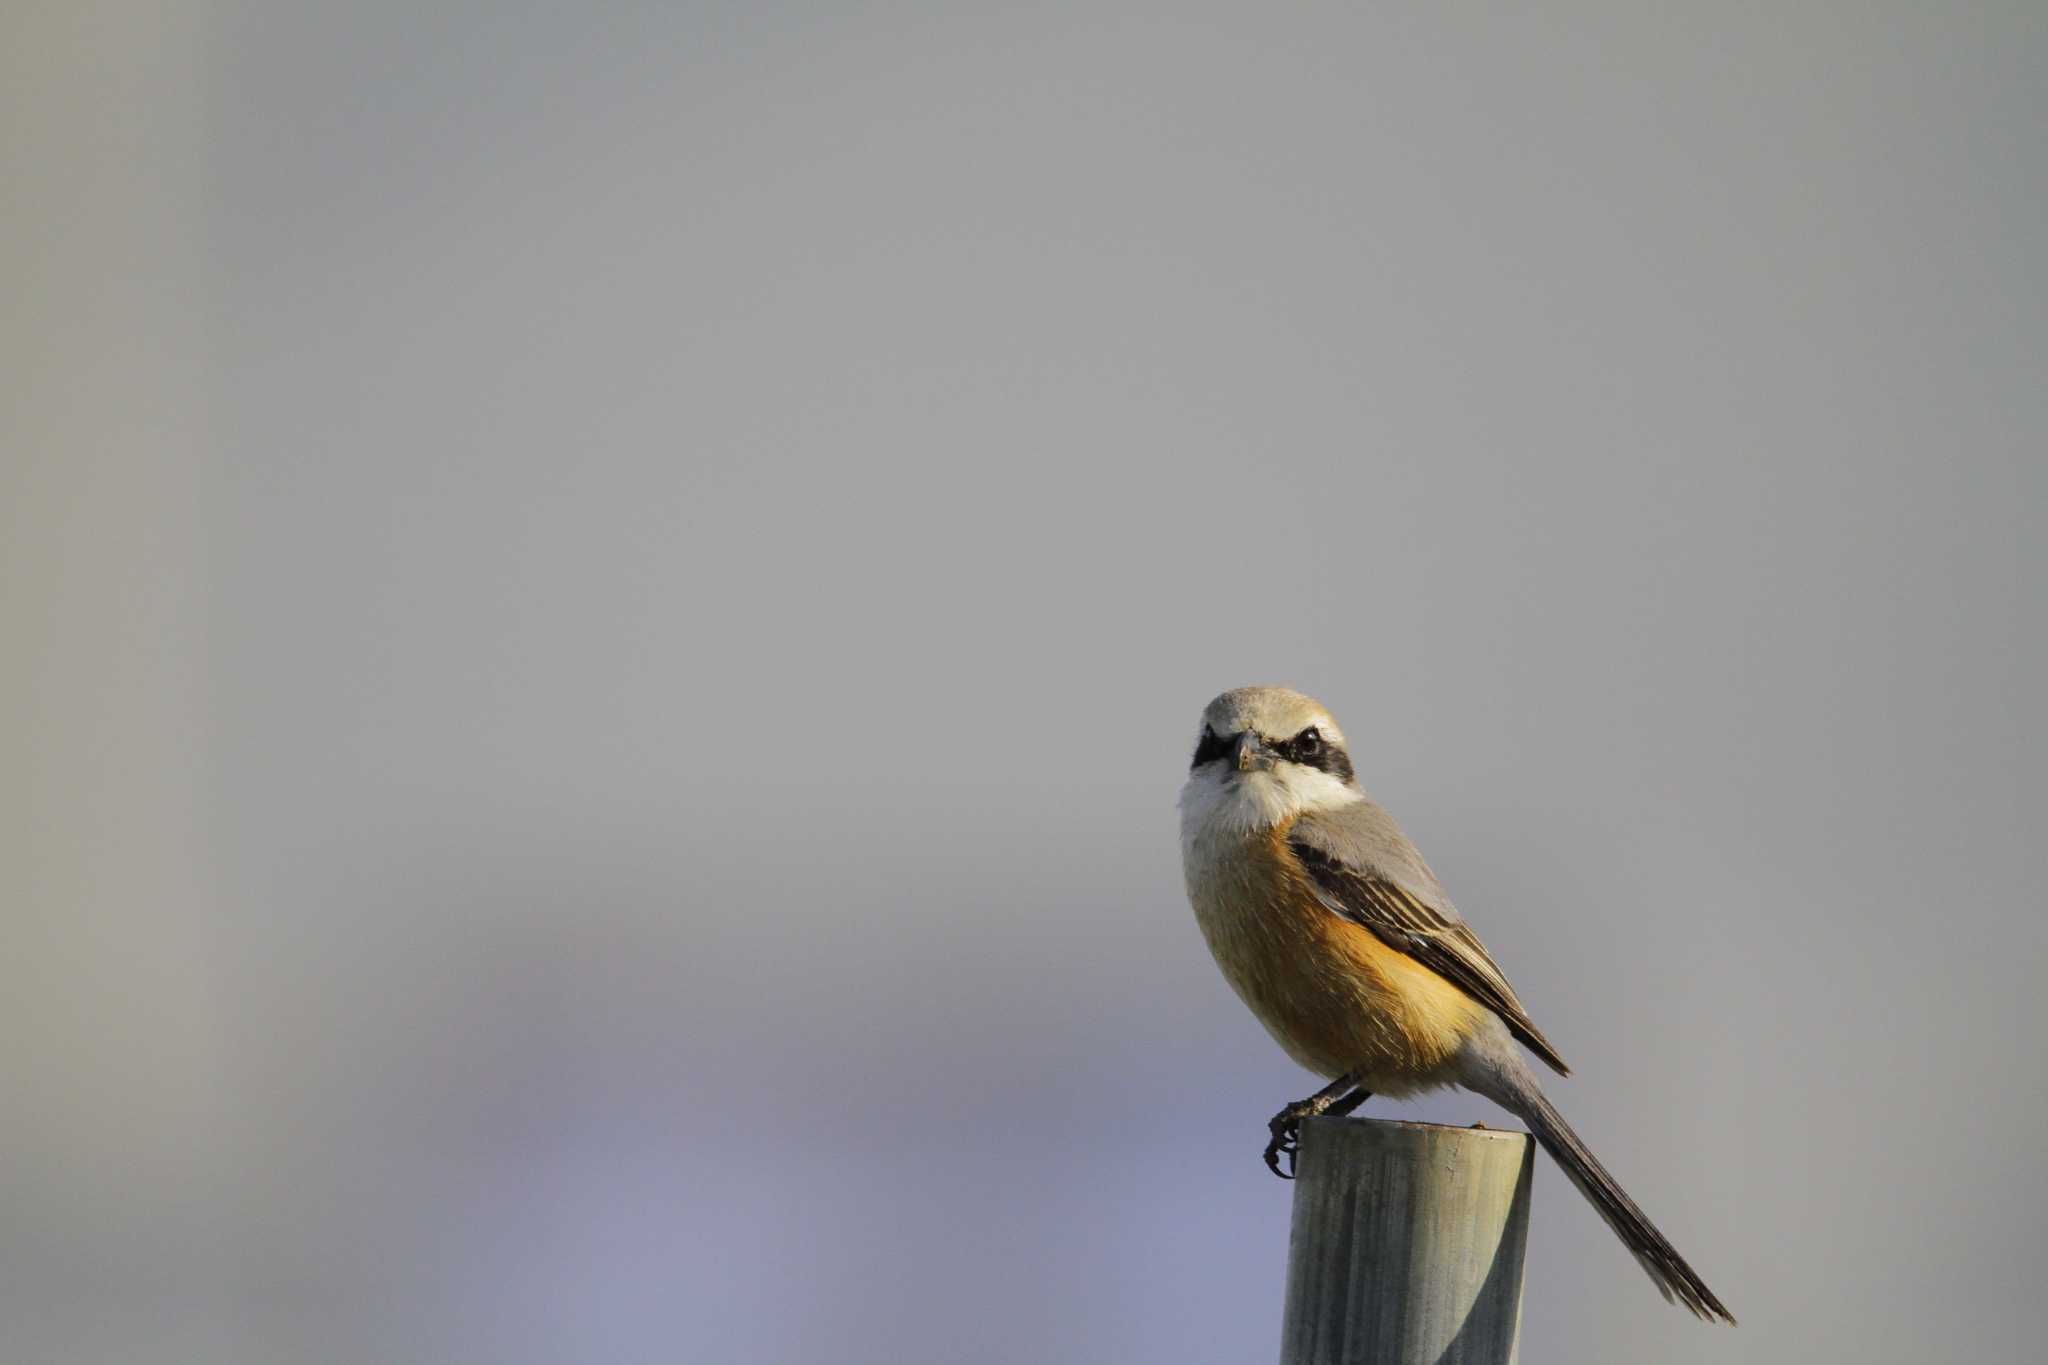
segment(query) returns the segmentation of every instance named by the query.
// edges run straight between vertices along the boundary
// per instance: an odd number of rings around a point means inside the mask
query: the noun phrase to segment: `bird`
[[[1397,822],[1361,788],[1342,732],[1326,707],[1286,687],[1260,686],[1227,690],[1207,705],[1179,804],[1185,885],[1198,925],[1226,981],[1291,1059],[1332,1083],[1281,1110],[1269,1122],[1265,1161],[1274,1174],[1291,1179],[1301,1120],[1350,1113],[1374,1093],[1397,1099],[1448,1085],[1489,1098],[1520,1119],[1641,1265],[1661,1293],[1703,1319],[1735,1323],[1734,1317],[1571,1128],[1544,1093],[1522,1047],[1562,1076],[1570,1070]]]

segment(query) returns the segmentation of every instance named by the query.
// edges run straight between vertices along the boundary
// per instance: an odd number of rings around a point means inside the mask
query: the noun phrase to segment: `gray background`
[[[0,1355],[9,1361],[1156,1362],[1268,1360],[1276,1345],[1288,1194],[1257,1163],[1264,1117],[1308,1086],[1226,992],[1181,899],[1173,804],[1200,706],[1227,685],[1292,681],[1337,710],[1369,787],[1399,812],[1579,1073],[1556,1098],[1745,1322],[1731,1334],[1670,1311],[1550,1166],[1540,1163],[1524,1345],[1530,1360],[1918,1361],[2036,1354],[2044,1220],[2041,629],[2048,45],[2040,6],[1146,7],[236,5],[9,5],[0,47],[6,401],[0,1003]],[[1456,1095],[1373,1112],[1498,1121]]]

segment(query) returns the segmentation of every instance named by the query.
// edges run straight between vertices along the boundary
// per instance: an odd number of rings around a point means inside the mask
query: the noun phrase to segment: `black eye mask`
[[[1282,759],[1320,770],[1347,784],[1353,780],[1353,768],[1343,747],[1324,741],[1314,726],[1293,737],[1268,746],[1274,754]],[[1234,741],[1217,735],[1205,725],[1191,764],[1191,770],[1227,757],[1234,751]]]
[[[1323,739],[1316,727],[1309,727],[1290,739],[1273,744],[1272,750],[1283,759],[1320,770],[1347,784],[1353,780],[1353,768],[1343,747]]]
[[[1192,761],[1191,769],[1200,767],[1207,763],[1226,757],[1232,752],[1233,746],[1230,741],[1216,735],[1205,725]]]

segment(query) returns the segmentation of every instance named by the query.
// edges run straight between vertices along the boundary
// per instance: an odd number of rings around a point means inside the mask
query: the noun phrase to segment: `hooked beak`
[[[1235,754],[1236,768],[1241,773],[1270,770],[1277,760],[1273,752],[1265,747],[1260,737],[1255,731],[1248,730],[1237,736]]]

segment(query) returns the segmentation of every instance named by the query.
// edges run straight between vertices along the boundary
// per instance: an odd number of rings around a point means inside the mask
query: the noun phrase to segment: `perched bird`
[[[1569,1069],[1395,821],[1360,789],[1340,730],[1325,708],[1307,696],[1276,686],[1227,691],[1209,704],[1180,801],[1184,873],[1197,921],[1227,981],[1291,1058],[1333,1083],[1273,1116],[1265,1159],[1274,1172],[1289,1179],[1302,1118],[1350,1112],[1373,1093],[1399,1097],[1451,1084],[1478,1092],[1520,1117],[1663,1292],[1704,1319],[1736,1320],[1605,1169],[1545,1097],[1517,1042],[1561,1075]]]

